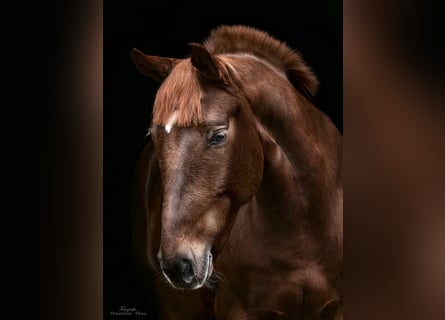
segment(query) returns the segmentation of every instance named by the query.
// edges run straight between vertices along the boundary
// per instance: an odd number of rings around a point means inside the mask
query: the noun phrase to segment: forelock
[[[176,114],[174,126],[185,126],[196,125],[202,121],[202,92],[197,71],[191,64],[190,59],[186,59],[177,64],[170,74],[161,85],[156,95],[153,110],[153,124],[161,126],[166,126],[174,113]]]

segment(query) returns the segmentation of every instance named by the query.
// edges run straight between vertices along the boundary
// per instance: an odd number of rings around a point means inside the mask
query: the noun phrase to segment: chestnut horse
[[[134,251],[139,267],[145,276],[150,298],[158,304],[160,319],[342,319],[342,293],[341,289],[343,245],[342,137],[328,117],[312,105],[311,100],[317,89],[317,79],[299,54],[264,32],[250,27],[237,25],[217,27],[202,44],[192,43],[190,57],[182,59],[149,56],[136,49],[132,50],[132,61],[142,74],[161,83],[155,99],[149,140],[142,152],[136,173],[134,232]]]

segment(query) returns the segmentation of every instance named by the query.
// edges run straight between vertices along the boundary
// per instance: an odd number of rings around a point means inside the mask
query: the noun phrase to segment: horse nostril
[[[188,259],[179,259],[178,263],[177,263],[181,276],[184,281],[184,282],[189,283],[192,281],[194,276],[194,272],[193,268],[192,261]]]
[[[195,276],[192,260],[185,258],[180,257],[173,259],[164,261],[161,265],[162,269],[169,279],[175,283],[183,283],[190,284],[193,280]]]

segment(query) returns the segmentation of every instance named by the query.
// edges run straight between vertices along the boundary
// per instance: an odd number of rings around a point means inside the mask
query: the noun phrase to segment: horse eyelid
[[[225,125],[213,126],[212,127],[212,128],[207,131],[209,132],[216,132],[220,130],[227,130],[228,128],[228,124],[223,124]]]
[[[207,133],[206,137],[208,145],[212,147],[216,147],[223,143],[226,139],[227,135],[228,132],[227,127],[219,127],[221,128],[217,128]],[[212,140],[216,135],[216,134],[220,133],[222,132],[224,133],[224,137],[223,140],[219,142],[214,144],[213,145]]]

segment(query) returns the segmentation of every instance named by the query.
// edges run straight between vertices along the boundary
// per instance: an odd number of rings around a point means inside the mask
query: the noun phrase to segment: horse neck
[[[250,106],[259,123],[286,155],[294,168],[307,169],[307,179],[312,180],[318,185],[325,185],[331,188],[333,184],[341,182],[341,136],[336,128],[327,116],[314,107],[309,101],[296,91],[283,72],[275,68],[265,61],[250,55],[235,54],[222,56],[223,60],[229,65],[232,71],[235,84],[239,89],[239,94]]]
[[[329,119],[295,91],[288,81],[272,73],[268,76],[258,77],[256,82],[244,81],[244,93],[257,119],[259,131],[263,139],[263,145],[265,161],[265,168],[262,185],[257,196],[258,205],[263,209],[264,214],[269,215],[270,221],[276,221],[278,225],[283,226],[281,219],[292,229],[298,223],[306,221],[320,228],[328,225],[335,229],[334,233],[338,234],[341,227],[342,168],[341,161],[341,137],[338,131]]]

